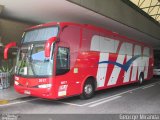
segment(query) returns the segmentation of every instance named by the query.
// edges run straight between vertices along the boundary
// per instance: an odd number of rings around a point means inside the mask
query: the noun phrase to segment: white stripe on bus
[[[125,72],[124,77],[124,81],[122,82],[126,83],[129,82],[131,73],[131,67],[132,69],[131,65],[127,72]],[[127,61],[133,57],[131,56],[127,56]]]
[[[111,85],[115,85],[116,84],[120,73],[122,68],[119,67],[115,65],[110,77],[108,84],[108,86]],[[118,55],[117,61],[115,62],[122,64],[124,63],[125,55]]]
[[[97,76],[97,87],[103,87],[105,83],[107,70],[108,66],[108,64],[100,64],[98,65]],[[99,62],[104,61],[108,61],[109,57],[109,54],[107,53],[100,53],[100,57]]]

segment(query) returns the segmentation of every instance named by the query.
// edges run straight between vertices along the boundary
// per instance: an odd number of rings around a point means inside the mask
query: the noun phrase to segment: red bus
[[[145,80],[151,79],[153,72],[153,51],[151,47],[145,44],[128,38],[112,31],[94,26],[85,24],[81,24],[65,22],[53,22],[51,23],[43,24],[36,26],[30,28],[25,31],[22,37],[21,43],[18,48],[17,60],[15,70],[15,80],[14,87],[16,91],[22,94],[25,94],[42,98],[53,99],[58,99],[78,95],[84,99],[88,99],[92,97],[96,91],[123,85],[137,82],[141,83]],[[12,42],[7,45],[5,49],[4,54],[5,59],[7,59],[7,52],[10,47],[16,46],[16,42]]]

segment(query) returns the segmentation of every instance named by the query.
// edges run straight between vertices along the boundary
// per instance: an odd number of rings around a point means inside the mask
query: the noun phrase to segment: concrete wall
[[[131,27],[155,37],[156,38],[160,39],[160,24],[159,26],[155,24],[155,23],[148,19],[144,16],[123,2],[124,1],[118,0],[67,0],[69,1],[79,5],[96,12],[102,15],[117,21]]]
[[[2,42],[4,45],[12,41],[14,41],[19,42],[21,39],[21,37],[23,33],[24,29],[25,29],[30,26],[32,25],[30,24],[28,24],[17,21],[5,19],[0,18],[0,34],[2,41]]]

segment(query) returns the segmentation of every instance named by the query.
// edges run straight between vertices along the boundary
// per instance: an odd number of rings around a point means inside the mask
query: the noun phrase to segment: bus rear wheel
[[[144,74],[142,72],[139,76],[139,83],[138,81],[139,85],[142,85],[144,81]]]
[[[95,88],[94,81],[92,79],[88,79],[88,81],[87,79],[83,87],[83,91],[81,95],[80,96],[81,99],[86,100],[84,99],[89,99],[93,97],[95,92]]]

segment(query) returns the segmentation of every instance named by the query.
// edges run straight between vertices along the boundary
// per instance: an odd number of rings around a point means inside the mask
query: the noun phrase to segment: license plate
[[[26,90],[25,89],[24,94],[30,95],[32,93],[30,91]]]

